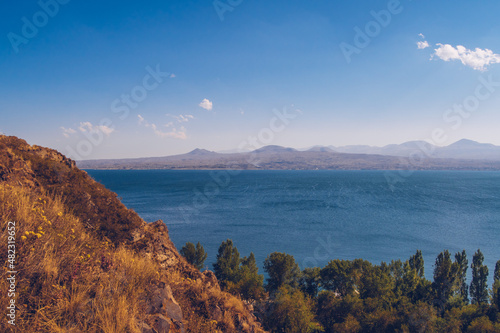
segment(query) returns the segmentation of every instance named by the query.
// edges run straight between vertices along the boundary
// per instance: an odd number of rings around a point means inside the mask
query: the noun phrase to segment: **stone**
[[[156,314],[152,316],[152,323],[154,330],[158,333],[168,333],[170,330],[170,320],[164,316],[160,314]]]
[[[141,322],[138,324],[138,328],[141,333],[154,333],[153,329],[147,324],[145,322]]]

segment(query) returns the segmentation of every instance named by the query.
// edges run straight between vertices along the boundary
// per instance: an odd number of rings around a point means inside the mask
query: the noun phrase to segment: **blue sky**
[[[0,133],[22,137],[30,143],[54,148],[76,159],[157,156],[184,153],[198,147],[216,151],[231,150],[251,141],[253,147],[274,144],[299,148],[315,145],[385,144],[424,139],[442,146],[463,138],[500,145],[500,24],[497,18],[500,8],[498,1],[349,1],[280,1],[243,0],[153,1],[110,1],[42,0],[5,4],[0,14]],[[277,112],[292,115],[285,121],[273,121]]]

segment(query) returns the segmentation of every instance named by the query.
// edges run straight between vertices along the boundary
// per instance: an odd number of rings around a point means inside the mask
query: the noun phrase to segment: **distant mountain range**
[[[210,151],[203,149],[196,149],[186,154],[169,156],[127,159],[109,159],[78,161],[77,165],[84,169],[278,169],[298,170],[302,169],[377,170],[399,170],[403,169],[422,170],[500,170],[500,147],[490,144],[486,144],[464,139],[445,147],[438,147],[423,141],[414,141],[381,147],[363,146],[345,146],[341,147],[325,146],[317,146],[302,150],[272,145],[263,147],[251,152],[234,153],[229,152],[223,153]]]
[[[411,154],[424,151],[430,156],[436,158],[472,159],[500,161],[500,146],[496,146],[488,143],[481,143],[471,140],[463,139],[448,146],[443,147],[439,147],[423,141],[411,141],[400,144],[392,144],[381,147],[377,147],[364,145],[357,145],[336,147],[332,146],[324,147],[318,146],[308,149],[323,149],[327,148],[334,152],[361,154],[375,154],[391,156],[403,156],[407,157]]]

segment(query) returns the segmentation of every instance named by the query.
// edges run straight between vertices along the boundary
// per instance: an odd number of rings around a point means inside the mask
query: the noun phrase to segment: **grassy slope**
[[[3,264],[7,259],[7,221],[16,221],[17,272],[16,301],[17,307],[16,330],[22,332],[139,332],[142,324],[152,322],[151,300],[160,285],[169,285],[183,312],[183,324],[188,332],[262,332],[248,306],[239,299],[221,291],[216,280],[208,274],[202,274],[191,266],[180,256],[168,237],[168,232],[163,223],[146,224],[134,211],[128,209],[118,200],[116,195],[91,179],[85,172],[78,169],[72,161],[53,150],[29,145],[24,141],[14,137],[0,136],[0,258]],[[4,267],[0,273],[0,307],[5,309],[8,301],[7,292],[6,270]],[[0,332],[13,328],[5,320],[0,320]],[[181,331],[172,321],[170,332]]]

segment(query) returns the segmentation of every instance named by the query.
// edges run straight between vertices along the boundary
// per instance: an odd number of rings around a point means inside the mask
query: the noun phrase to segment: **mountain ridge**
[[[413,141],[381,147],[363,146],[354,146],[334,147],[316,146],[303,150],[275,145],[264,146],[251,152],[218,153],[198,148],[186,154],[173,155],[169,156],[126,159],[115,159],[78,161],[77,165],[84,169],[244,169],[268,169],[273,170],[288,169],[292,170],[311,169],[354,170],[362,169],[375,170],[399,170],[403,169],[424,170],[500,170],[500,147],[489,144],[484,144],[469,140],[462,140],[445,147],[438,147],[424,141]]]

